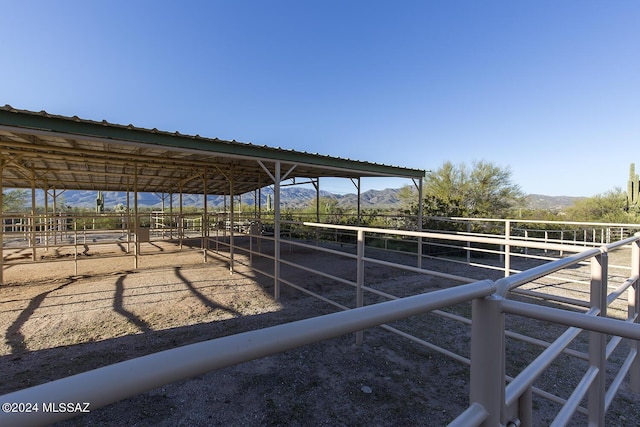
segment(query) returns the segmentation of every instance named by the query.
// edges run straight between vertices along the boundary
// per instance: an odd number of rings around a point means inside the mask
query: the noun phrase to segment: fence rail
[[[627,375],[631,391],[640,394],[640,315],[640,233],[597,248],[524,239],[510,235],[510,223],[504,222],[505,235],[406,231],[304,222],[294,224],[312,237],[327,231],[352,236],[344,247],[299,241],[293,235],[288,239],[278,239],[268,235],[250,234],[247,239],[233,239],[233,229],[220,234],[203,231],[203,251],[208,253],[227,256],[232,266],[241,259],[262,258],[279,266],[271,271],[257,271],[340,308],[341,312],[164,351],[5,395],[0,397],[1,402],[45,401],[50,402],[90,401],[94,409],[165,384],[333,337],[356,332],[356,342],[363,342],[360,331],[377,325],[470,366],[470,406],[450,425],[532,425],[533,394],[563,404],[553,425],[566,425],[576,413],[585,414],[590,425],[603,425],[606,412]],[[543,279],[554,283],[554,275],[590,262],[587,296],[582,311],[557,308],[510,299],[527,285]],[[470,357],[464,357],[385,323],[430,312],[471,327]],[[378,265],[450,281],[450,288],[407,297],[401,297],[369,287],[364,275],[366,265]],[[464,255],[450,261],[465,262],[466,254],[492,254],[501,261],[483,259],[484,264],[503,270],[503,278],[478,280],[423,268],[422,260],[433,255],[425,254],[435,244],[452,246]],[[565,399],[533,386],[534,382],[561,354],[586,361],[588,367],[570,397]],[[355,281],[271,255],[277,245],[316,251],[346,258],[355,265]],[[346,304],[309,290],[285,278],[279,265],[305,270],[354,289],[352,303]],[[525,317],[568,327],[556,340],[547,343],[506,329],[505,316]],[[508,355],[504,337],[519,339],[544,347],[540,355],[514,377],[507,376],[505,365]],[[392,263],[381,258],[367,242],[382,236],[413,243],[404,252],[415,257],[415,265]],[[46,413],[30,414],[2,413],[0,419],[2,425],[43,425],[72,416],[68,413]],[[630,248],[630,275],[610,292],[609,254]],[[539,256],[542,264],[519,272],[511,268],[512,259],[532,259],[526,250],[574,252],[569,256],[548,262],[548,256]],[[628,352],[613,381],[606,385],[607,359],[621,342],[628,342]],[[626,292],[627,319],[608,318],[607,306],[623,297]],[[471,319],[441,310],[461,303],[471,303]],[[583,330],[588,331],[588,348],[584,353],[568,347]],[[374,294],[390,301],[364,305],[364,293]],[[553,301],[553,296],[539,292],[537,296]],[[587,408],[580,406],[586,395]]]

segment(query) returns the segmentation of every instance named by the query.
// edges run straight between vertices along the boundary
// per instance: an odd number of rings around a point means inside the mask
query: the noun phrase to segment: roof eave
[[[295,151],[224,140],[185,135],[176,132],[172,133],[162,131],[112,124],[105,121],[97,122],[77,118],[51,115],[45,112],[38,113],[14,109],[10,106],[0,107],[0,125],[25,128],[60,134],[66,134],[117,141],[127,141],[160,147],[202,151],[233,156],[306,164],[337,169],[352,170],[370,176],[388,176],[414,178],[422,178],[426,174],[424,170],[379,164]]]

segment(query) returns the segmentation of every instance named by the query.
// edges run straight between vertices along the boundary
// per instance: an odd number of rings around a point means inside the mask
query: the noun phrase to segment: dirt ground
[[[279,302],[273,299],[273,279],[256,276],[250,269],[237,263],[231,276],[227,260],[210,256],[204,264],[202,252],[190,247],[176,253],[174,243],[157,242],[144,248],[145,255],[134,270],[132,257],[97,258],[97,253],[108,254],[113,250],[91,246],[81,255],[76,276],[73,261],[31,265],[12,265],[4,271],[5,284],[0,293],[0,328],[5,336],[0,346],[0,395],[157,351],[338,311],[330,305],[285,285]],[[235,366],[162,387],[63,422],[59,426],[104,425],[167,426],[215,425],[220,426],[364,426],[445,425],[468,407],[468,366],[377,327],[364,332],[364,343],[358,347],[352,334]],[[435,315],[424,315],[391,325],[469,358],[470,333],[467,326]],[[456,283],[378,266],[368,266],[365,274],[368,286],[400,296],[441,289]],[[354,305],[356,290],[321,277],[283,267],[282,276],[350,307]],[[584,370],[584,364],[564,356],[535,385],[566,398]],[[283,257],[353,280],[356,274],[353,260],[301,250],[283,250]],[[640,426],[640,397],[623,388],[607,415],[607,426]],[[508,338],[507,374],[514,375],[540,352],[540,348]],[[560,335],[561,329],[531,321],[508,319],[509,327],[542,338]],[[429,261],[425,267],[470,277],[486,278],[487,273],[463,265]],[[549,425],[558,406],[536,396],[534,403],[536,425]],[[69,252],[39,253],[40,258],[70,259]],[[453,313],[470,316],[470,305],[451,307]],[[255,266],[267,270],[273,262],[265,259],[252,259]],[[577,414],[573,425],[585,425],[584,416]],[[16,250],[12,257],[30,256],[30,251]],[[575,343],[577,351],[587,342],[585,337]],[[367,305],[382,300],[368,295]],[[488,273],[495,280],[501,272]],[[611,358],[619,363],[622,355]],[[547,288],[545,283],[532,287]]]

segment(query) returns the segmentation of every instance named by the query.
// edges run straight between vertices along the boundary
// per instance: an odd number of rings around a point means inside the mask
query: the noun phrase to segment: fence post
[[[591,331],[589,334],[589,367],[598,369],[598,373],[595,379],[590,386],[587,394],[588,410],[588,417],[589,425],[598,426],[604,425],[605,417],[605,391],[606,369],[606,334]],[[590,300],[592,308],[599,308],[599,317],[606,317],[607,299],[608,255],[605,249],[600,254],[592,258],[591,263],[591,285]]]
[[[545,245],[548,244],[548,232],[546,229],[544,232],[544,241]],[[548,253],[548,249],[545,248],[544,251],[545,254]]]
[[[73,218],[74,239],[74,275],[77,276],[78,274],[78,249],[77,247],[78,243],[77,222],[77,218]]]
[[[628,314],[630,318],[635,318],[634,324],[640,323],[640,278],[638,278],[633,285],[628,290]],[[640,394],[640,343],[636,340],[631,340],[630,345],[636,352],[636,357],[632,364],[629,372],[630,380],[630,389],[635,393]],[[640,240],[636,240],[632,245],[631,276],[640,277]],[[640,238],[640,232],[635,235]]]
[[[477,403],[481,404],[489,414],[481,426],[499,426],[504,412],[505,400],[504,327],[504,315],[501,309],[502,297],[492,295],[485,298],[474,299],[472,303],[472,323],[470,385],[470,404]]]
[[[505,222],[505,235],[504,256],[505,256],[504,265],[505,277],[508,277],[510,274],[510,253],[511,245],[508,243],[510,239],[511,235],[511,221],[507,220]]]
[[[533,398],[532,400],[533,393],[533,389],[530,385],[526,391],[522,394],[518,400],[518,418],[520,421],[520,427],[529,427],[533,426]]]
[[[356,307],[363,307],[363,289],[362,289],[364,282],[364,259],[365,241],[364,230],[358,228],[357,235],[357,273],[356,286],[357,284]],[[363,342],[363,331],[356,331],[356,344],[360,346]]]
[[[467,240],[466,245],[467,249],[466,258],[468,265],[471,261],[471,242]],[[468,234],[471,234],[472,228],[471,222],[469,220],[466,225],[466,229]]]

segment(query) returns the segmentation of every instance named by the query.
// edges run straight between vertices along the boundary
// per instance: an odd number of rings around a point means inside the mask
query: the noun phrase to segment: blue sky
[[[630,162],[640,163],[640,2],[634,0],[598,1],[278,1],[29,1],[1,0],[0,103],[18,108],[186,133],[415,168],[436,169],[445,161],[457,163],[484,160],[512,170],[512,178],[525,192],[553,195],[589,196],[626,186]],[[332,183],[328,191],[353,192],[352,183]],[[364,186],[382,188],[401,184],[377,179]]]

